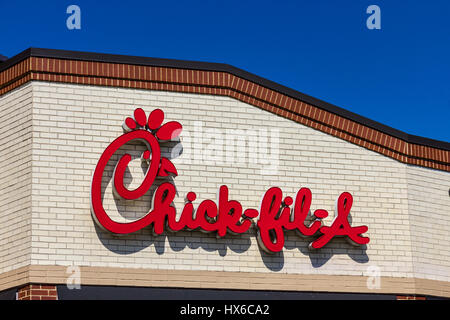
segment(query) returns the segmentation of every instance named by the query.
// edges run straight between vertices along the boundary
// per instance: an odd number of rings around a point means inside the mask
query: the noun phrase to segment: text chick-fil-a
[[[202,200],[195,209],[194,202],[197,196],[194,192],[188,192],[185,197],[185,204],[179,217],[173,204],[176,194],[175,186],[169,182],[164,182],[154,191],[151,210],[142,217],[134,221],[122,223],[112,220],[103,206],[102,195],[102,179],[106,167],[112,156],[123,146],[132,141],[142,141],[147,147],[141,158],[149,164],[141,185],[133,191],[124,186],[124,176],[128,165],[132,158],[129,154],[124,154],[117,163],[113,175],[113,189],[115,194],[127,200],[136,200],[148,192],[157,177],[178,176],[177,170],[171,161],[161,155],[160,142],[176,139],[180,135],[182,128],[180,123],[173,121],[163,124],[164,112],[160,109],[153,110],[147,117],[142,108],[134,109],[133,116],[126,118],[122,126],[125,132],[108,146],[100,157],[93,174],[91,188],[91,210],[94,220],[104,229],[115,234],[130,234],[151,225],[155,234],[159,235],[163,233],[166,227],[173,231],[186,230],[199,230],[207,232],[216,232],[218,237],[224,237],[227,233],[240,234],[248,231],[252,226],[256,224],[258,245],[269,254],[283,250],[285,239],[285,230],[295,230],[301,237],[315,237],[309,245],[309,249],[320,249],[336,236],[346,237],[353,245],[363,245],[369,243],[370,239],[361,235],[369,230],[367,226],[352,227],[348,220],[353,201],[352,195],[347,192],[341,193],[336,201],[335,216],[330,226],[324,226],[322,220],[328,216],[328,211],[321,209],[315,210],[311,216],[312,193],[307,187],[300,188],[294,199],[289,196],[284,197],[281,189],[273,186],[265,192],[262,198],[259,209],[244,209],[238,201],[229,199],[229,191],[227,185],[220,185],[217,200]],[[309,225],[304,223],[313,220]],[[256,218],[257,222],[252,221]]]

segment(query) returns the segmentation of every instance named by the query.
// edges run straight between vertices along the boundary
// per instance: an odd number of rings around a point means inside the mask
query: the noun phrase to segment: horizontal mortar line
[[[222,86],[205,84],[193,83],[177,82],[161,80],[154,80],[134,78],[119,77],[102,75],[83,74],[75,73],[65,73],[59,72],[45,71],[31,70],[32,73],[40,74],[44,74],[64,76],[80,77],[89,78],[104,79],[126,81],[137,81],[142,82],[164,84],[168,84],[182,86],[197,86],[210,88],[225,89],[233,89],[226,86]],[[95,85],[98,86],[111,86],[109,85]],[[45,79],[40,81],[46,81]]]
[[[188,86],[199,86],[209,88],[225,89],[233,91],[255,99],[259,101],[295,114],[300,115],[299,113],[257,97],[243,91],[227,86],[212,85],[196,83],[190,83],[159,80],[149,80],[145,79],[121,77],[102,75],[97,75],[73,73],[67,73],[48,71],[40,71],[34,70],[33,72],[45,74],[50,74],[72,76],[88,77],[108,79],[113,79],[127,81],[134,81],[151,82],[155,83]],[[322,110],[327,113],[333,114],[372,129],[403,141],[407,143],[411,143],[403,138],[392,135],[379,130],[368,125],[346,117],[325,109],[321,108],[318,106],[312,105],[307,102],[264,86],[260,84],[241,78],[244,80],[255,84],[256,85],[275,92],[295,100],[300,101],[315,108]],[[307,118],[318,123],[325,124],[314,119]],[[222,73],[232,75],[232,74],[225,71],[219,71]],[[431,148],[442,150],[435,147]],[[100,85],[104,87],[109,85]],[[415,145],[419,145],[421,144],[413,143]]]
[[[353,118],[355,115],[358,119],[359,116],[336,106],[333,106],[304,94],[304,98],[298,97],[296,91],[277,84],[234,67],[225,64],[207,63],[166,59],[160,59],[114,55],[102,54],[99,59],[98,54],[34,48],[29,48],[11,59],[10,63],[0,68],[2,72],[25,60],[32,57],[50,60],[60,60],[98,62],[103,63],[124,65],[133,66],[146,66],[164,69],[177,69],[199,71],[213,72],[214,74],[212,78],[216,79],[215,73],[224,74],[226,79],[230,80],[228,75],[250,82],[299,101],[304,101],[309,104],[334,114],[338,114],[348,119],[353,120],[366,126],[372,128],[415,144],[429,146],[430,143],[441,142],[430,139],[420,137],[412,136],[384,125],[385,128],[379,129],[378,125],[383,125],[364,118],[360,121]],[[443,141],[443,149],[439,146],[430,146],[434,148],[450,151],[450,145],[447,147]],[[329,107],[336,107],[338,111],[329,110]],[[410,138],[414,140],[419,139],[424,141],[420,142],[410,141]],[[387,133],[391,130],[398,131],[397,133]],[[348,113],[350,117],[342,114],[340,112]],[[26,67],[30,68],[30,62]],[[54,68],[55,63],[51,64]],[[322,102],[326,105],[321,106]],[[309,99],[314,100],[311,103]],[[373,124],[365,122],[368,121]]]
[[[166,84],[183,86],[200,87],[210,88],[223,89],[229,90],[246,96],[267,104],[278,108],[293,114],[300,116],[304,118],[337,130],[348,134],[352,136],[368,142],[374,143],[368,140],[350,133],[341,129],[331,126],[330,125],[307,116],[288,109],[284,107],[278,105],[267,101],[263,99],[249,94],[231,87],[225,86],[210,85],[193,83],[176,82],[172,82],[160,80],[150,80],[129,78],[94,75],[88,75],[69,73],[62,73],[43,71],[33,71],[33,73],[67,76],[90,77],[94,78],[115,80],[130,81],[138,81],[161,84]],[[397,151],[390,149],[389,150],[406,156],[406,154],[401,153]],[[102,86],[110,87],[110,85],[97,85]],[[323,111],[331,113],[330,111],[325,110]],[[385,147],[384,146],[376,144],[379,146]],[[305,104],[307,102],[301,101]],[[47,81],[45,80],[39,80],[42,81]],[[302,100],[294,99],[300,101]],[[314,107],[319,109],[319,107]],[[359,124],[364,126],[364,124]]]
[[[29,70],[20,74],[14,78],[5,83],[1,84],[0,85],[0,90],[5,88],[10,85],[15,83],[16,82],[20,80],[28,75],[29,75],[34,71]]]
[[[4,85],[3,87],[15,82],[29,74],[34,73],[65,76],[71,76],[114,80],[127,81],[140,81],[150,83],[176,85],[181,86],[200,87],[220,89],[223,89],[232,91],[254,99],[295,115],[305,118],[305,119],[338,131],[345,134],[372,144],[399,155],[412,159],[426,161],[442,165],[448,165],[449,163],[443,161],[406,154],[362,137],[351,133],[340,128],[335,127],[328,124],[278,105],[249,94],[230,87],[224,86],[211,85],[187,83],[162,81],[160,80],[150,80],[130,78],[116,77],[96,75],[88,75],[69,73],[63,73],[44,71],[27,71],[13,80],[8,82],[9,84]],[[406,143],[411,144],[411,143],[400,138],[386,134],[390,136],[403,141]],[[32,81],[48,81],[46,80],[39,80],[35,79]],[[102,86],[110,87],[112,85],[97,85]],[[331,113],[330,111],[325,110],[323,111]],[[359,146],[362,146],[360,144],[354,143]],[[312,106],[314,107],[323,110],[318,107]],[[354,122],[354,120],[346,119]],[[366,149],[372,150],[366,147]],[[364,126],[364,124],[359,124]],[[60,81],[65,83],[64,81]]]
[[[104,79],[128,81],[138,81],[154,83],[187,86],[197,86],[209,88],[213,88],[230,90],[234,92],[239,93],[259,101],[281,109],[283,110],[305,118],[323,125],[337,129],[323,122],[317,120],[284,107],[247,93],[231,87],[227,86],[210,85],[206,84],[192,83],[179,82],[159,80],[151,80],[135,78],[98,75],[73,73],[68,73],[48,71],[43,71],[34,70],[24,73],[27,74],[31,73],[48,74],[66,76],[91,77],[93,78]],[[286,95],[276,91],[278,93],[286,96],[298,101],[300,101],[328,113],[335,114],[341,117],[364,126],[365,127],[371,127],[340,115],[310,104],[304,101]],[[410,144],[410,142],[402,138],[391,135],[374,128],[370,128],[372,129]],[[369,142],[369,140],[362,138],[341,129],[337,130],[341,131]],[[406,154],[390,149],[405,156]],[[108,85],[98,85],[101,86],[110,86]],[[272,90],[272,89],[264,87],[264,88]],[[434,149],[442,149],[431,147]],[[262,86],[261,85],[254,83],[257,85]],[[243,79],[246,81],[251,81]]]
[[[320,121],[315,119],[299,113],[288,109],[282,106],[277,105],[264,100],[247,94],[243,92],[240,92],[231,88],[230,90],[235,91],[259,101],[278,108],[293,114],[304,118],[308,120],[338,131],[372,144],[376,146],[381,147],[394,153],[410,158],[418,159],[445,165],[449,165],[449,163],[442,161],[429,158],[425,158],[413,155],[406,154],[375,142],[354,134],[345,130]],[[419,145],[417,144],[413,144],[407,141],[397,137],[384,133],[384,134],[400,140],[410,145]],[[366,127],[368,127],[363,124],[359,124]],[[359,146],[361,144],[353,143]],[[354,120],[346,119],[354,122]],[[322,132],[322,130],[316,129],[318,130]],[[438,149],[437,147],[432,149]],[[325,110],[324,110],[326,112],[330,112]],[[378,132],[383,132],[378,130]]]
[[[377,146],[394,153],[409,158],[413,159],[422,160],[435,163],[445,165],[449,165],[449,163],[442,161],[429,158],[425,158],[413,155],[406,154],[393,149],[362,137],[353,134],[349,132],[344,130],[319,121],[314,119],[307,116],[301,115],[283,108],[284,107],[279,107],[298,116],[300,116],[310,121],[312,121],[322,125],[353,137],[369,143],[375,146]],[[363,147],[363,145],[356,143],[352,143],[354,144]],[[365,148],[371,151],[373,151],[367,147],[364,147]],[[403,141],[407,144],[409,142]],[[375,151],[373,152],[380,153],[382,152],[378,152]],[[389,156],[388,156],[390,158],[394,158]],[[336,136],[331,134],[329,135]]]

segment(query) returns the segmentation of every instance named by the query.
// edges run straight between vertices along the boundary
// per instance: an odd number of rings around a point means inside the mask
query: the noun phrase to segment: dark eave
[[[111,54],[103,54],[97,53],[37,48],[30,48],[26,50],[0,64],[0,72],[12,66],[29,57],[36,57],[62,59],[88,61],[123,64],[145,66],[164,67],[171,68],[197,70],[221,72],[228,73],[252,82],[317,107],[324,110],[385,133],[410,143],[446,150],[450,150],[450,143],[419,136],[411,135],[378,122],[362,116],[342,108],[292,89],[264,78],[227,64],[156,58]]]

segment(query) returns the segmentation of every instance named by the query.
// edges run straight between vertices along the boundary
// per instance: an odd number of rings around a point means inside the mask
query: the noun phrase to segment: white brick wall
[[[32,85],[28,84],[0,97],[0,176],[0,274],[29,264],[31,249],[31,175],[31,146],[32,142],[31,121],[32,93]]]
[[[450,243],[450,198],[449,194],[450,184],[449,174],[443,174],[439,171],[417,167],[408,166],[407,170],[408,178],[408,207],[410,215],[410,219],[412,247],[414,262],[414,272],[418,277],[437,280],[450,277],[450,249],[448,244]]]
[[[38,82],[26,86],[33,89],[32,204],[32,231],[31,264],[81,265],[169,269],[331,274],[363,275],[372,264],[380,267],[383,276],[418,277],[450,281],[449,270],[450,252],[444,247],[450,231],[449,173],[408,166],[381,155],[227,97]],[[115,237],[98,228],[91,217],[89,200],[91,177],[95,166],[104,149],[122,133],[121,122],[138,107],[143,108],[147,114],[155,108],[163,108],[167,121],[176,120],[183,125],[182,141],[184,149],[181,156],[173,160],[180,175],[174,179],[179,196],[174,203],[180,213],[187,191],[197,192],[197,204],[204,199],[215,199],[220,184],[228,185],[231,199],[240,201],[244,208],[258,208],[262,194],[271,186],[279,186],[285,195],[294,196],[301,186],[309,187],[313,194],[311,209],[327,209],[331,215],[324,221],[328,226],[333,218],[335,199],[345,190],[355,197],[351,213],[353,225],[368,224],[371,241],[365,250],[350,246],[344,239],[335,239],[317,252],[310,253],[307,248],[309,242],[288,231],[284,251],[272,256],[262,252],[257,245],[254,229],[245,234],[217,239],[214,234],[186,231],[155,237],[148,228],[129,236]],[[274,175],[261,174],[261,163],[244,162],[237,165],[227,162],[211,162],[221,143],[212,138],[229,130],[254,130],[257,136],[260,129],[278,130],[280,144],[278,173]],[[148,212],[150,196],[133,203],[136,212],[123,212],[123,202],[113,198],[110,179],[105,175],[104,205],[117,220],[133,217]],[[130,164],[131,186],[138,186],[143,174],[139,159]],[[203,136],[202,146],[195,138],[197,121],[201,121]],[[210,145],[211,154],[206,159],[198,159],[198,150]],[[126,149],[139,157],[143,146],[129,145]],[[256,147],[256,160],[264,159]],[[194,156],[194,161],[188,161],[188,155]]]

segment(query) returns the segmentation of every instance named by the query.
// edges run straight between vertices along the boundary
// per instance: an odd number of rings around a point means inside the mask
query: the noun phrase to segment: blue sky
[[[0,1],[0,54],[10,57],[29,47],[60,49],[227,63],[354,112],[407,133],[450,142],[450,0],[418,1],[382,0],[252,1],[197,1],[80,1]],[[81,30],[68,30],[66,26],[67,8],[72,3],[81,8]],[[366,26],[367,15],[366,10],[369,5],[378,5],[381,10],[381,30],[369,30]]]

